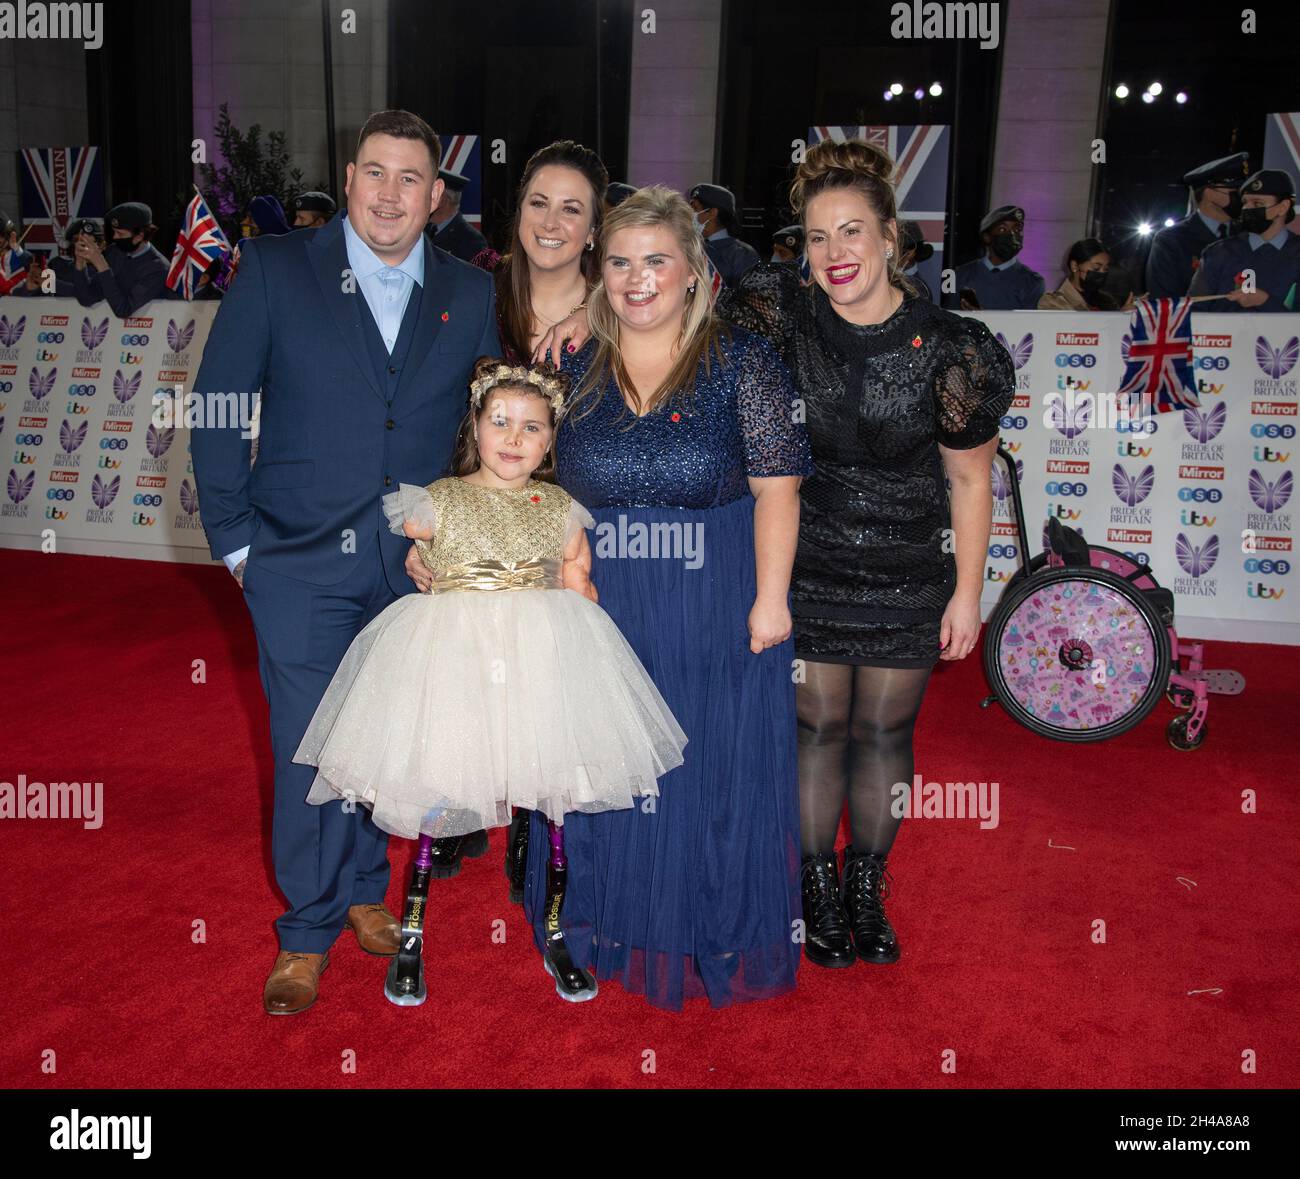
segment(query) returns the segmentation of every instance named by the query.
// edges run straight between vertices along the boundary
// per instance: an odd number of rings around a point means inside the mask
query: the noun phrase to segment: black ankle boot
[[[507,837],[505,861],[505,874],[509,883],[509,897],[512,902],[522,904],[524,897],[531,814],[529,810],[520,809],[513,815]]]
[[[843,884],[844,902],[858,956],[868,962],[885,964],[897,961],[900,953],[895,933],[885,914],[882,902],[888,895],[887,856],[868,853],[856,853],[851,846],[845,849]]]
[[[801,886],[803,918],[805,927],[805,956],[816,965],[833,968],[852,966],[855,961],[847,917],[841,898],[835,857],[833,854],[804,856],[801,863]]]

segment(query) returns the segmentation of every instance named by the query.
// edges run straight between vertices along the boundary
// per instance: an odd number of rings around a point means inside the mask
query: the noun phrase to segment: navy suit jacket
[[[476,357],[499,354],[492,276],[433,247],[422,233],[425,284],[409,293],[416,317],[405,362],[394,377],[375,357],[387,358],[359,284],[351,294],[342,289],[349,264],[341,214],[321,228],[243,241],[239,270],[215,317],[194,386],[198,414],[210,415],[191,432],[191,450],[204,527],[215,559],[251,545],[247,563],[318,586],[338,583],[375,544],[380,544],[389,584],[398,594],[414,588],[402,567],[411,542],[388,531],[380,499],[400,483],[425,485],[446,473],[459,424],[468,408],[468,379]],[[250,439],[242,437],[238,413],[223,426],[209,414],[217,394],[235,394],[249,405],[260,388],[261,406],[258,459],[250,471]]]

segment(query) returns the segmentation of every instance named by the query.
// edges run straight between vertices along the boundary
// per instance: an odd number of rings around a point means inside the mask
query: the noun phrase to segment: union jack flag
[[[185,218],[178,236],[166,282],[169,288],[181,291],[186,299],[192,299],[198,279],[204,274],[212,262],[231,250],[230,244],[201,194],[196,193],[187,208]]]
[[[1121,399],[1127,394],[1130,415],[1137,417],[1153,407],[1159,412],[1199,407],[1192,366],[1191,299],[1138,299],[1129,328],[1120,342],[1125,368],[1119,392]]]
[[[25,243],[27,247],[57,254],[66,238],[67,227],[72,221],[82,218],[104,218],[103,182],[98,148],[93,146],[55,148],[24,148],[19,152],[22,165],[20,172],[22,221],[31,228]]]
[[[0,255],[0,295],[9,294],[25,280],[28,268],[25,260],[27,256],[22,250],[4,250]]]
[[[478,135],[462,134],[440,135],[444,148],[442,169],[465,177],[468,182],[462,196],[460,211],[466,221],[478,227],[482,222],[481,153],[481,139]]]

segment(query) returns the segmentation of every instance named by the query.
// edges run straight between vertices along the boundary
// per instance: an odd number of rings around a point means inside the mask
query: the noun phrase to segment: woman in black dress
[[[992,512],[990,466],[1014,385],[1012,360],[980,321],[955,315],[917,297],[901,270],[891,158],[862,141],[823,141],[810,148],[796,173],[790,200],[804,227],[812,284],[803,287],[794,268],[763,263],[720,294],[719,315],[772,339],[792,373],[804,406],[816,473],[802,483],[799,542],[792,580],[795,652],[803,678],[798,687],[801,883],[807,958],[822,966],[850,966],[856,958],[885,964],[899,958],[898,941],[883,909],[887,861],[914,776],[913,729],[935,660],[961,660],[974,649],[980,627],[980,594]],[[841,881],[835,856],[836,835],[847,800],[851,833]]]

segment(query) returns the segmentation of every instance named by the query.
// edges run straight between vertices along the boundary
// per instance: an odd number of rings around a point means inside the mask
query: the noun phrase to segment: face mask
[[[137,247],[130,238],[124,238],[120,239],[115,239],[109,244],[109,248],[117,251],[124,255],[128,255],[134,252]]]
[[[1238,220],[1243,230],[1250,233],[1261,234],[1265,233],[1271,224],[1268,216],[1269,210],[1261,207],[1250,207],[1242,210]]]
[[[994,251],[1002,260],[1009,260],[1019,253],[1023,245],[1023,238],[1018,234],[1010,232],[1003,232],[992,236],[991,245]]]
[[[1081,286],[1085,293],[1098,291],[1104,286],[1107,276],[1107,272],[1094,269],[1083,274],[1081,280]]]

